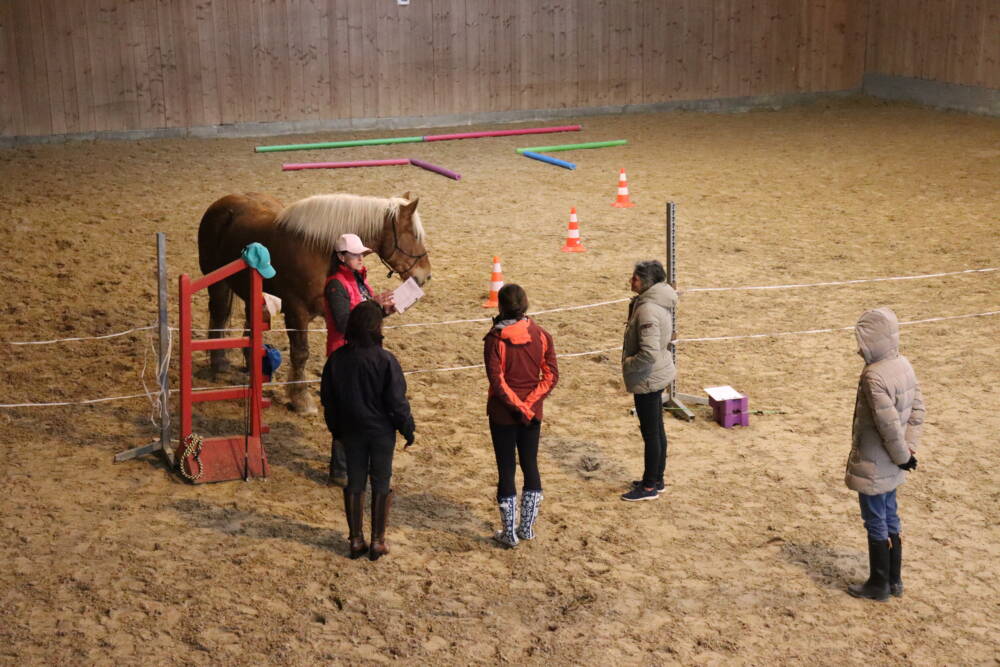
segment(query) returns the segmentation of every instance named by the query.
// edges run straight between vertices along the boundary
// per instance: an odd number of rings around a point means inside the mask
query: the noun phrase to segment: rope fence
[[[781,337],[785,336],[818,334],[854,330],[853,326],[781,332],[711,337],[685,338],[675,339],[675,343],[700,342]],[[160,390],[153,392],[75,401],[0,404],[0,408],[44,407],[82,405],[146,397],[146,398],[159,396]],[[1000,315],[1000,310],[977,313],[927,318],[899,322],[900,326],[921,324]],[[483,368],[482,364],[466,365],[405,371],[404,375],[457,371]],[[581,352],[556,354],[560,358],[572,358],[621,351],[621,346],[597,350],[592,350]],[[295,384],[319,384],[319,379],[304,380],[275,382],[264,383],[267,388]],[[221,389],[244,388],[249,385],[231,385],[220,387],[206,387],[195,389],[195,392]]]
[[[925,279],[994,272],[1000,271],[1000,267],[983,268],[904,276],[894,276],[826,282],[749,286],[707,287],[683,289],[682,293],[769,290],[792,289],[852,285],[868,283]],[[35,341],[5,341],[1,344],[14,345],[43,345],[74,341],[109,339],[156,328],[155,324],[103,335],[87,336]],[[386,330],[391,329],[439,326],[456,324],[489,322],[493,318],[482,318],[457,319],[432,322],[412,323],[384,326]],[[536,311],[528,314],[534,316],[552,313],[587,309],[628,302],[631,297],[605,301]],[[310,333],[325,333],[327,329],[292,329],[283,328],[268,330],[272,332],[289,332],[304,331]],[[229,328],[225,329],[192,329],[200,333],[224,332],[238,332],[244,329]]]

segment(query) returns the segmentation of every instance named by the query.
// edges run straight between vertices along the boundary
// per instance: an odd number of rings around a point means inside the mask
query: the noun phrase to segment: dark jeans
[[[887,541],[889,534],[900,534],[901,525],[898,513],[896,490],[887,493],[875,495],[867,495],[859,493],[859,503],[864,524],[870,539],[878,541]]]
[[[384,494],[389,492],[392,469],[392,462],[395,446],[395,432],[389,434],[372,437],[363,437],[346,436],[338,440],[343,446],[346,454],[348,483],[347,490],[352,493],[364,493],[367,481],[370,475],[373,493]]]
[[[496,424],[490,419],[490,429],[498,470],[497,499],[516,495],[515,477],[517,464],[519,460],[523,478],[523,490],[542,491],[537,464],[537,456],[540,431],[540,424],[526,425],[516,424],[510,425]]]
[[[662,390],[643,394],[634,394],[634,403],[644,443],[644,469],[642,482],[646,488],[653,488],[658,483],[663,481],[667,455],[668,442],[663,422]]]

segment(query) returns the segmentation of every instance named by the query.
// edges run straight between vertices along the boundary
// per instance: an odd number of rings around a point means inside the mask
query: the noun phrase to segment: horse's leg
[[[294,383],[288,385],[287,394],[294,411],[301,414],[312,414],[317,412],[308,384],[297,382],[305,379],[305,371],[309,356],[308,326],[312,318],[308,309],[298,301],[286,300],[282,305],[286,326],[290,329],[288,333],[290,348],[290,362],[289,381]]]
[[[233,297],[233,292],[225,281],[221,281],[208,287],[209,297],[209,326],[211,330],[208,334],[208,338],[219,338],[225,335],[225,331],[217,331],[228,327]],[[210,350],[210,365],[212,373],[216,374],[225,371],[229,365],[226,355],[227,349]]]

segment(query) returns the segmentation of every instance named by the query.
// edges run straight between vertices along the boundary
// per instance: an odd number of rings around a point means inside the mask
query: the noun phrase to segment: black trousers
[[[352,493],[364,493],[368,479],[370,476],[373,493],[384,494],[389,492],[392,472],[392,463],[395,446],[395,432],[389,434],[372,437],[345,436],[337,440],[343,445],[346,456],[348,483],[347,490]]]
[[[331,437],[331,455],[329,467],[329,472],[331,477],[341,476],[347,474],[347,468],[346,455],[343,444],[336,439]]]
[[[663,421],[662,390],[643,394],[634,394],[634,400],[635,410],[639,420],[640,428],[644,443],[644,469],[642,483],[647,487],[652,488],[659,482],[663,481],[667,455],[667,439]]]
[[[519,461],[523,477],[523,489],[541,491],[542,487],[537,465],[537,456],[540,431],[540,423],[530,425],[512,424],[514,425],[497,424],[490,420],[490,429],[498,470],[497,499],[516,495],[515,478],[517,465]]]

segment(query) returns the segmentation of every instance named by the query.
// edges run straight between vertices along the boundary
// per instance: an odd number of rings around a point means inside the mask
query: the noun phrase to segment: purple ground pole
[[[461,175],[448,169],[418,159],[410,158],[410,162],[411,164],[456,180],[460,180]]]

